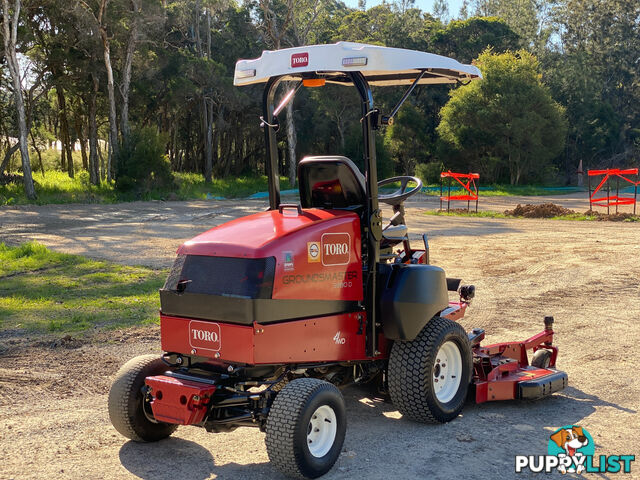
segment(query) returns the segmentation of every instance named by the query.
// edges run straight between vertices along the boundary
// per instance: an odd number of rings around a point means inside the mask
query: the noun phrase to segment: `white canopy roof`
[[[234,79],[234,85],[240,86],[267,82],[270,77],[285,76],[286,80],[298,79],[309,74],[325,78],[327,82],[349,84],[343,72],[356,71],[362,72],[370,84],[379,86],[412,84],[420,70],[427,70],[419,84],[431,84],[452,83],[483,77],[476,66],[462,64],[450,58],[425,52],[348,42],[339,42],[334,44],[306,46],[272,51],[263,51],[260,58],[249,60],[239,60],[236,64]]]

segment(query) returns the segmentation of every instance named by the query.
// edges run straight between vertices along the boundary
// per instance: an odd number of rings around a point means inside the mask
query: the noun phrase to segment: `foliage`
[[[122,148],[118,159],[118,175],[116,181],[116,187],[119,191],[140,194],[154,190],[172,190],[174,181],[169,162],[165,154],[166,139],[153,128],[147,127],[133,131],[130,143]]]
[[[173,173],[208,174],[216,181],[240,176],[257,177],[265,172],[263,137],[259,127],[262,87],[233,88],[233,72],[237,58],[254,58],[273,44],[261,4],[268,4],[275,14],[280,46],[353,41],[433,52],[466,63],[482,63],[477,57],[488,47],[495,55],[523,48],[541,61],[535,69],[555,100],[565,108],[568,125],[562,149],[562,123],[541,157],[534,160],[541,175],[534,175],[530,157],[506,164],[515,139],[521,152],[529,142],[539,154],[540,129],[529,123],[517,125],[545,112],[509,119],[505,109],[501,125],[512,124],[512,132],[490,132],[494,148],[487,152],[462,151],[444,130],[437,131],[439,113],[452,92],[480,86],[435,85],[417,88],[398,115],[395,126],[381,130],[376,139],[380,176],[413,172],[417,164],[440,162],[467,170],[478,167],[487,181],[548,181],[567,184],[574,181],[578,162],[583,161],[583,168],[635,165],[640,161],[640,71],[637,58],[640,47],[640,2],[621,0],[466,0],[458,17],[437,0],[433,14],[421,10],[413,0],[386,1],[369,8],[350,8],[339,0],[267,0],[255,1],[169,0],[109,0],[100,20],[95,15],[101,2],[23,1],[17,45],[27,71],[23,94],[30,131],[29,141],[32,169],[48,176],[52,169],[73,172],[91,171],[85,192],[69,193],[66,186],[47,201],[109,201],[115,178],[119,189],[110,199],[162,197],[172,192],[181,197],[180,187],[167,187],[166,162]],[[297,138],[297,155],[341,153],[361,163],[360,102],[352,89],[329,85],[322,89],[301,89],[293,104]],[[2,160],[17,135],[17,110],[6,68],[0,74],[0,169],[19,174],[22,160],[18,151],[6,163]],[[132,132],[150,129],[157,133],[156,151],[140,161],[129,136],[125,134],[125,104]],[[402,95],[403,88],[375,88],[376,107],[386,114]],[[494,84],[494,100],[514,97],[513,74]],[[108,71],[112,70],[116,104],[115,127],[110,112]],[[114,130],[122,151],[110,161],[107,141]],[[2,203],[22,201],[17,189],[0,191]],[[160,173],[144,177],[139,170],[150,161]],[[66,146],[64,155],[47,150],[55,139]],[[278,137],[281,154],[289,149],[284,128]],[[479,132],[462,123],[453,130]],[[105,62],[105,41],[109,48],[110,70]],[[54,177],[57,186],[74,184]],[[83,150],[70,152],[77,141]],[[198,196],[207,190],[198,186]]]
[[[440,162],[431,162],[429,163],[421,163],[416,165],[415,174],[423,183],[423,185],[430,185],[439,184],[441,179],[440,175],[444,170],[444,165]]]
[[[140,196],[130,192],[122,192],[116,189],[113,182],[109,183],[104,182],[99,186],[89,185],[87,172],[81,172],[72,180],[66,173],[58,171],[47,171],[44,177],[39,171],[33,174],[36,183],[37,201],[31,201],[27,199],[20,183],[11,183],[7,185],[0,185],[0,206],[32,203],[41,204],[94,203],[114,203],[138,199],[147,200],[181,200],[223,198],[243,198],[255,193],[267,191],[267,181],[266,176],[245,176],[215,179],[210,183],[206,183],[202,174],[190,173],[173,173],[175,181],[171,190],[157,189],[146,192]],[[283,184],[286,180],[281,177]]]
[[[435,32],[432,39],[433,48],[439,54],[456,58],[459,62],[470,63],[481,53],[490,46],[495,53],[502,53],[509,50],[516,50],[520,45],[520,38],[509,26],[505,21],[497,17],[474,17],[464,20],[456,20],[449,23],[446,27]]]
[[[483,72],[484,80],[451,91],[450,100],[441,111],[441,121],[438,131],[450,156],[448,161],[454,168],[463,162],[479,172],[490,181],[508,179],[511,184],[537,180],[551,165],[551,161],[562,151],[567,127],[563,108],[552,99],[549,89],[541,83],[537,59],[531,53],[521,50],[514,53],[494,54],[489,50],[478,57],[478,64]]]
[[[141,267],[120,266],[109,262],[91,260],[83,257],[52,252],[40,244],[29,242],[16,247],[10,247],[0,242],[0,276],[3,280],[0,286],[0,331],[5,330],[36,332],[79,332],[94,328],[112,328],[157,322],[159,304],[157,291],[162,285],[167,272]]]
[[[399,112],[393,124],[387,128],[384,137],[384,144],[395,164],[395,171],[400,174],[407,175],[414,172],[417,164],[424,161],[429,155],[428,149],[430,145],[428,134],[426,118],[412,103],[404,106]]]
[[[0,185],[0,206],[30,203],[43,204],[84,203],[110,203],[115,202],[117,198],[112,185],[105,182],[99,186],[89,185],[86,181],[87,176],[81,174],[72,179],[65,172],[57,171],[47,171],[44,176],[40,171],[36,171],[33,176],[37,195],[37,199],[33,201],[27,200],[21,185],[17,184]]]

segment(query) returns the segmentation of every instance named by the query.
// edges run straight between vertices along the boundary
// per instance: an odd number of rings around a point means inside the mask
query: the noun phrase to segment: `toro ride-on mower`
[[[109,415],[116,430],[135,441],[155,441],[170,436],[179,425],[197,425],[211,432],[226,432],[242,426],[256,426],[266,433],[267,456],[278,469],[291,476],[315,478],[329,471],[341,453],[348,417],[339,387],[354,383],[377,382],[403,416],[422,422],[447,422],[458,416],[470,391],[477,401],[541,398],[567,386],[567,375],[555,369],[558,350],[553,344],[553,317],[545,317],[544,331],[524,341],[480,346],[485,333],[477,328],[468,334],[458,323],[475,294],[474,287],[446,277],[443,269],[430,265],[427,236],[418,250],[410,246],[403,202],[422,189],[420,179],[403,176],[377,182],[375,131],[388,124],[417,85],[468,82],[482,77],[478,69],[445,57],[414,51],[343,42],[264,52],[259,59],[237,61],[235,85],[265,84],[261,122],[266,141],[270,210],[224,223],[183,244],[160,295],[162,356],[138,356],[121,367],[109,394]],[[277,146],[278,114],[302,86],[317,87],[329,83],[355,87],[361,99],[364,174],[345,156],[312,156],[300,160],[298,170],[300,204],[287,204],[280,201]],[[389,116],[374,108],[371,86],[409,86]],[[285,80],[294,85],[275,108],[276,88]],[[383,223],[379,202],[392,206],[393,216]],[[379,186],[398,187],[394,193],[378,194]],[[457,301],[449,302],[449,291],[459,294]]]

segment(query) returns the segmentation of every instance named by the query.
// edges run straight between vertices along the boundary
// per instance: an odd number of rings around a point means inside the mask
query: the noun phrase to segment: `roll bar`
[[[380,253],[379,244],[382,234],[382,217],[378,202],[377,170],[376,159],[375,136],[374,130],[378,125],[379,112],[374,107],[372,91],[367,81],[360,71],[346,72],[357,89],[361,99],[362,117],[361,121],[364,147],[364,160],[366,184],[366,205],[364,219],[364,231],[367,236],[367,241],[364,245],[367,261],[364,282],[364,290],[365,308],[368,313],[367,324],[367,355],[376,356],[376,304],[375,300],[377,267]],[[266,162],[269,196],[269,206],[272,211],[280,207],[280,195],[277,142],[276,137],[278,126],[274,113],[275,109],[274,103],[276,90],[284,76],[279,76],[268,79],[263,94],[263,107],[262,126],[264,130],[267,157]]]

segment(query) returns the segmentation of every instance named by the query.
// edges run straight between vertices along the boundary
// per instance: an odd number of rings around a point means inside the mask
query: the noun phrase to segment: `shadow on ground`
[[[481,404],[468,403],[460,417],[449,424],[427,425],[419,424],[403,419],[391,403],[361,388],[351,387],[344,390],[349,424],[345,444],[340,458],[333,469],[323,478],[332,479],[362,478],[387,479],[390,472],[396,472],[395,479],[424,478],[509,478],[514,476],[514,457],[519,454],[532,455],[546,454],[549,435],[558,427],[569,424],[579,424],[598,407],[608,406],[630,414],[637,413],[569,386],[563,393],[535,402],[513,401]],[[154,444],[125,443],[120,451],[120,461],[129,472],[145,480],[174,480],[180,478],[199,480],[213,477],[223,479],[253,479],[280,478],[278,472],[267,462],[248,464],[227,463],[217,466],[212,453],[198,443],[178,438],[170,438]],[[244,429],[243,435],[253,436],[258,434],[256,430]],[[381,454],[385,459],[386,466],[383,472],[379,470]],[[517,478],[534,478],[522,473]]]

